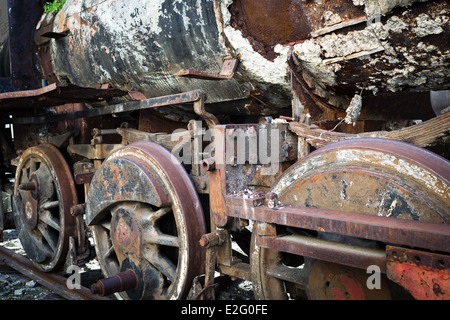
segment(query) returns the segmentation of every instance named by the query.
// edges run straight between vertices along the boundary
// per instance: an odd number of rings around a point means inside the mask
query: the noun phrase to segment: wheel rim
[[[75,218],[70,215],[70,208],[78,203],[75,185],[69,167],[58,149],[51,145],[43,145],[27,149],[21,157],[16,171],[13,201],[14,201],[14,219],[20,241],[28,257],[42,270],[47,272],[60,269],[66,261],[69,243],[69,237],[76,235],[76,225]],[[18,186],[31,183],[35,186],[30,191]]]
[[[318,150],[289,168],[273,186],[272,191],[278,193],[280,202],[285,204],[336,210],[439,223],[450,223],[449,174],[450,165],[448,161],[428,151],[411,145],[390,140],[376,139],[354,139],[333,144]],[[361,277],[358,270],[342,272],[350,269],[322,261],[315,261],[306,257],[305,262],[290,266],[303,269],[308,275],[308,297],[314,299],[329,299],[347,296],[343,294],[333,295],[329,285],[333,279],[336,290],[339,286],[346,294],[344,282],[351,283],[361,282]],[[267,270],[283,263],[287,254],[273,250],[257,247],[253,240],[252,263],[255,285],[255,297],[262,299],[283,299],[289,297],[290,292],[285,282],[267,275]],[[381,295],[375,297],[367,294],[360,295],[361,291],[356,291],[346,297],[380,298],[385,299],[390,297],[389,291],[383,291]],[[332,276],[328,279],[318,276],[322,272],[316,270],[327,270]],[[319,232],[309,235],[322,238],[328,238],[333,236]],[[356,241],[348,237],[344,239],[340,241]],[[374,242],[366,242],[362,244],[372,246]],[[360,286],[365,288],[365,283]],[[265,264],[265,267],[257,267]]]
[[[202,209],[195,189],[184,168],[172,156],[168,151],[153,143],[142,142],[133,144],[113,152],[104,162],[93,178],[87,204],[87,213],[93,232],[97,256],[105,276],[108,277],[131,268],[138,276],[138,287],[116,295],[123,299],[181,299],[187,295],[193,278],[204,271],[204,252],[197,242],[206,231]]]

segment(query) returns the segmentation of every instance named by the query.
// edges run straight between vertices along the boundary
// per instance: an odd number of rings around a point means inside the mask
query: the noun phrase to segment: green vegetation
[[[53,0],[52,2],[48,2],[48,3],[44,5],[44,12],[49,13],[47,12],[54,13],[59,12],[66,1],[67,0]]]

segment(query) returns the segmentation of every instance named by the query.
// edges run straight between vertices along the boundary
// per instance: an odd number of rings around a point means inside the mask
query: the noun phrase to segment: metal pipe
[[[450,105],[450,90],[444,90],[440,91],[430,91],[430,100],[433,110],[437,116],[441,115],[443,110],[449,107]]]
[[[271,248],[276,250],[300,255],[349,266],[364,269],[371,265],[375,265],[380,266],[381,272],[386,273],[386,254],[384,250],[358,246],[331,241],[323,239],[307,237],[298,235],[291,235],[279,237],[257,237],[257,245],[263,247]]]

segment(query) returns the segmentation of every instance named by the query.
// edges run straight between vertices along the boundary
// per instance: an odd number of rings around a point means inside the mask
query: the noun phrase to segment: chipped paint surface
[[[82,83],[87,86],[96,86],[105,83],[127,90],[141,91],[148,97],[167,95],[201,88],[208,93],[208,103],[245,99],[249,97],[251,92],[264,92],[269,85],[275,88],[273,98],[270,102],[274,107],[281,102],[283,107],[289,106],[290,85],[286,65],[286,60],[289,47],[278,46],[276,50],[281,56],[275,61],[268,61],[252,49],[247,40],[228,24],[230,17],[226,1],[218,3],[211,0],[161,0],[149,2],[114,0],[68,0],[63,9],[55,18],[54,31],[68,29],[69,35],[61,40],[52,42],[51,47],[56,75],[60,82]],[[175,73],[185,70],[192,70],[213,73],[219,72],[222,66],[222,59],[228,56],[238,56],[241,60],[237,78],[218,82],[181,78]]]
[[[392,170],[403,176],[407,176],[413,179],[418,180],[420,184],[424,184],[429,189],[436,193],[443,201],[450,201],[450,188],[444,181],[434,174],[426,169],[414,163],[390,154],[368,150],[361,150],[356,149],[352,150],[339,150],[336,155],[336,160],[341,161],[346,161],[365,162],[372,165],[378,165]]]
[[[376,14],[380,14],[384,15],[390,12],[397,7],[407,7],[411,5],[416,2],[425,2],[429,0],[392,0],[388,1],[384,0],[353,0],[354,5],[364,5],[365,11],[368,16],[371,16]]]
[[[350,142],[341,142],[327,148],[329,150],[320,149],[287,170],[275,184],[272,191],[278,194],[282,203],[288,205],[294,205],[382,216],[425,221],[439,223],[449,223],[448,209],[450,202],[450,187],[443,159],[423,160],[431,156],[417,148],[406,149],[406,145],[398,145],[376,139],[368,139],[361,142],[359,146],[345,147]],[[428,167],[427,161],[433,163],[442,162],[436,167]],[[376,146],[373,142],[379,143],[384,147]]]
[[[62,82],[82,83],[92,86],[108,83],[123,89],[141,91],[148,97],[159,96],[188,91],[194,88],[201,88],[208,92],[208,102],[215,102],[246,98],[248,84],[241,85],[233,79],[219,83],[215,82],[178,78],[175,73],[184,70],[195,70],[214,73],[220,70],[223,58],[230,54],[220,39],[220,35],[215,15],[213,1],[204,0],[180,1],[171,1],[163,0],[148,2],[115,0],[95,1],[69,0],[55,19],[54,30],[66,26],[70,32],[68,36],[52,43],[52,49],[57,77]]]
[[[448,88],[450,76],[449,72],[450,48],[445,38],[449,30],[450,7],[445,0],[431,1],[393,0],[389,1],[365,0],[340,0],[337,8],[335,4],[317,2],[314,7],[310,3],[273,0],[265,0],[264,4],[275,6],[280,4],[280,11],[289,21],[289,28],[295,29],[295,37],[282,33],[279,42],[264,43],[251,36],[242,24],[247,16],[255,20],[251,28],[258,28],[258,19],[272,13],[263,12],[255,17],[241,14],[236,21],[240,6],[262,7],[257,1],[245,0],[158,0],[150,2],[115,0],[68,0],[62,11],[56,15],[53,32],[69,31],[69,35],[51,43],[54,68],[57,77],[61,83],[69,82],[86,86],[99,86],[105,82],[122,89],[139,91],[150,97],[201,89],[208,93],[208,102],[240,101],[226,112],[268,114],[291,108],[290,81],[287,61],[292,50],[301,68],[297,71],[305,82],[304,89],[331,106],[345,111],[355,93],[378,94],[406,91],[439,90]],[[217,74],[222,67],[223,57],[239,57],[239,66],[232,80],[216,81],[177,77],[176,72],[188,70]],[[271,19],[264,27],[277,26],[276,20]],[[250,98],[255,98],[257,107],[248,104]],[[278,35],[275,31],[271,31],[276,40]]]

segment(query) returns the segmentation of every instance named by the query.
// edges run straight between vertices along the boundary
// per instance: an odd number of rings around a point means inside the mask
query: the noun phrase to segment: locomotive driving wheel
[[[64,264],[67,256],[69,244],[69,237],[76,235],[76,220],[70,213],[70,208],[78,203],[75,186],[70,169],[62,155],[56,147],[47,144],[27,149],[20,158],[16,172],[13,201],[14,201],[14,219],[20,241],[28,257],[42,270],[47,272],[60,269]]]
[[[202,208],[196,190],[181,163],[169,152],[159,145],[149,142],[138,142],[112,152],[97,171],[92,180],[87,203],[87,221],[92,227],[94,241],[98,259],[105,277],[110,277],[127,270],[133,270],[138,281],[136,287],[116,294],[120,299],[182,299],[187,295],[194,277],[204,272],[204,251],[199,244],[199,240],[206,230]]]
[[[424,149],[396,141],[380,139],[354,139],[329,145],[314,152],[295,164],[282,175],[273,186],[272,191],[278,194],[281,204],[303,206],[404,219],[411,219],[436,223],[450,223],[450,177],[449,172],[450,162]],[[254,284],[255,297],[261,299],[282,299],[300,297],[297,293],[301,290],[309,299],[387,299],[393,297],[392,287],[397,292],[397,287],[384,276],[380,290],[368,290],[366,283],[368,275],[365,270],[348,267],[304,257],[297,256],[257,246],[255,233],[252,242],[252,280]],[[329,234],[322,232],[286,228],[280,232],[287,234],[294,234],[298,233],[312,237],[362,246],[383,248],[382,244],[367,240]],[[296,269],[304,280],[300,286],[276,276],[271,271],[281,266]]]

